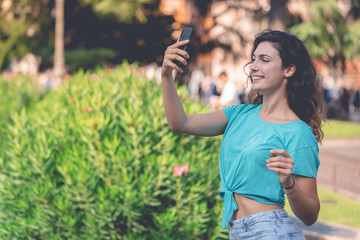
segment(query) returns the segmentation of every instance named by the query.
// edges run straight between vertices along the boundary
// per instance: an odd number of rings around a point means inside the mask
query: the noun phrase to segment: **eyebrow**
[[[259,57],[267,57],[272,59],[272,57],[266,54],[260,54]],[[252,54],[252,57],[255,57],[255,54]]]

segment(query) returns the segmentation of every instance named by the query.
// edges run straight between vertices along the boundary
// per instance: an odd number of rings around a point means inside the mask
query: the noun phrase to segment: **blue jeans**
[[[230,221],[228,225],[229,234],[230,240],[246,239],[253,240],[273,240],[282,239],[286,240],[290,239],[299,240],[306,240],[302,232],[298,226],[293,222],[284,209],[280,209],[278,210],[270,211],[254,214],[244,218]]]

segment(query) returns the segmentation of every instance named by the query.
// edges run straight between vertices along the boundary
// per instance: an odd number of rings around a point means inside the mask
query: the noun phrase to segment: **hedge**
[[[2,132],[0,159],[0,239],[227,239],[227,230],[221,230],[222,201],[219,196],[220,177],[218,171],[218,153],[221,137],[199,137],[174,133],[168,127],[163,109],[161,88],[160,84],[141,75],[138,67],[125,62],[112,71],[101,68],[86,72],[80,71],[74,74],[60,89],[40,94],[36,91],[31,91],[32,107],[24,106],[10,110],[9,120]],[[207,107],[200,103],[187,100],[185,87],[180,87],[179,91],[185,110],[189,113],[208,112]],[[17,84],[18,92],[25,92],[29,87],[27,81],[22,81],[23,84]]]

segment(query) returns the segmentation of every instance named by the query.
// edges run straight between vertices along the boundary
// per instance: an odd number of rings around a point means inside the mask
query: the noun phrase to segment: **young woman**
[[[286,195],[293,213],[307,225],[313,224],[317,219],[320,207],[317,191],[316,177],[319,164],[318,151],[318,142],[323,138],[321,111],[322,105],[320,90],[316,80],[316,72],[305,46],[298,38],[285,32],[267,30],[256,36],[251,56],[249,80],[252,84],[252,94],[249,95],[251,104],[230,106],[216,112],[189,115],[185,113],[176,91],[172,71],[183,72],[172,60],[178,60],[185,66],[190,55],[178,48],[189,41],[178,42],[168,47],[165,53],[162,69],[162,81],[164,108],[168,124],[173,131],[202,136],[212,136],[224,134],[220,149],[220,173],[222,184],[219,192],[224,201],[222,227],[228,227],[230,239],[305,239],[301,231],[289,217],[284,209],[284,199]]]

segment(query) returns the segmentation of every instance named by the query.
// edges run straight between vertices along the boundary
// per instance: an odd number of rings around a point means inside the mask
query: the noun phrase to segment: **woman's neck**
[[[287,97],[285,91],[283,94],[279,93],[271,95],[264,94],[263,99],[263,104],[262,108],[260,112],[260,117],[265,120],[273,121],[286,122],[299,120],[299,118],[291,109],[288,103]]]

